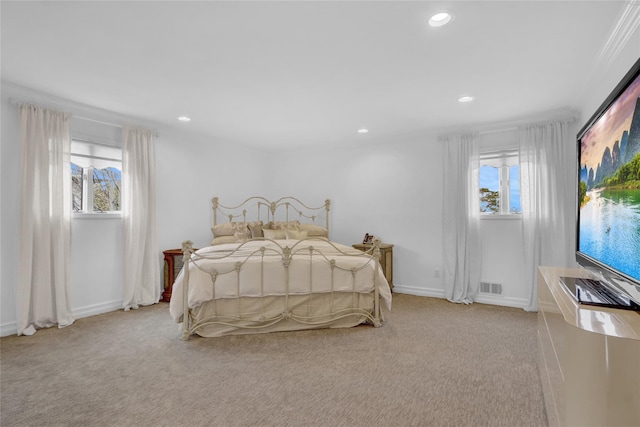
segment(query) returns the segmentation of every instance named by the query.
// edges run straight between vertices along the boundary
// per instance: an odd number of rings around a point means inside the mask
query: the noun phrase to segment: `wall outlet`
[[[437,267],[434,271],[434,276],[435,278],[439,278],[440,276],[440,269],[438,268]]]

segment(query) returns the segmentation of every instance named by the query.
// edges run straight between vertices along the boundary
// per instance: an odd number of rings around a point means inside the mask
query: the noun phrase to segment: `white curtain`
[[[72,324],[74,320],[70,308],[69,289],[71,194],[69,114],[33,105],[22,104],[19,108],[20,161],[19,166],[20,203],[20,240],[19,247],[17,329],[18,335],[32,335],[37,329],[56,325],[63,327]]]
[[[576,166],[576,151],[574,142],[568,138],[568,122],[553,122],[526,126],[519,129],[521,189],[521,200],[526,282],[529,291],[529,299],[525,311],[537,311],[537,268],[542,265],[565,267],[573,266],[575,229],[575,209],[576,197],[574,188],[577,177]]]
[[[156,218],[155,144],[155,134],[148,130],[124,127],[123,132],[123,178],[124,248],[124,293],[123,308],[127,311],[131,308],[158,303],[161,294],[160,269],[160,259],[157,241]]]
[[[479,232],[480,205],[479,196],[479,161],[478,146],[472,135],[440,137],[440,140],[443,145],[444,161],[443,245],[445,297],[452,302],[470,304],[477,294],[480,281],[481,259]]]

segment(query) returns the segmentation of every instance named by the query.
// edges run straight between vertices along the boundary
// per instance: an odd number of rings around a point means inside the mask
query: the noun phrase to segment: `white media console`
[[[538,305],[539,365],[546,408],[550,426],[640,426],[640,312],[580,305],[560,282],[559,277],[586,277],[587,272],[577,269],[564,269],[541,266],[538,271]]]

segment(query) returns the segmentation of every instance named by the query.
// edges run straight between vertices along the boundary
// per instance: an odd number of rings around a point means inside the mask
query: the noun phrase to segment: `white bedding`
[[[243,297],[282,296],[286,294],[285,283],[285,272],[282,259],[282,250],[278,246],[292,248],[293,254],[289,270],[289,295],[305,295],[311,293],[347,292],[368,293],[373,291],[373,272],[375,263],[363,256],[350,256],[341,254],[335,247],[348,254],[361,255],[363,253],[340,243],[315,240],[279,240],[275,243],[261,240],[249,241],[231,256],[220,260],[201,259],[196,262],[205,272],[190,263],[188,300],[190,309],[196,308],[206,301],[214,299],[214,290],[212,276],[208,273],[214,269],[218,272],[215,282],[215,299],[223,299]],[[181,321],[183,310],[183,270],[174,282],[170,308],[171,317],[177,322]],[[200,249],[196,253],[218,257],[229,254],[241,245],[237,243],[212,246]],[[379,293],[389,310],[391,306],[391,291],[380,267],[377,272],[379,280]],[[335,259],[336,267],[333,272],[333,290],[331,266],[327,260]],[[237,262],[243,262],[239,275],[235,270]],[[311,259],[309,255],[310,246],[322,253],[321,255],[314,251]],[[264,248],[264,262],[259,262],[262,258],[259,249]],[[352,268],[359,269],[354,276],[351,271]],[[314,260],[310,268],[310,259]]]

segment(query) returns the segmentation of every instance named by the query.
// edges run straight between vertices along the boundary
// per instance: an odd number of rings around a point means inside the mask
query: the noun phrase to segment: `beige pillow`
[[[231,243],[235,243],[237,242],[235,236],[218,236],[220,237],[216,237],[210,242],[211,246],[222,244]]]
[[[244,230],[242,229],[246,227],[249,238],[250,238],[250,232],[248,227],[255,226],[262,226],[264,222],[260,221],[255,221],[253,222],[228,222],[217,224],[211,229],[214,237],[227,236],[234,236],[238,232]]]
[[[319,226],[314,224],[300,224],[299,226],[299,230],[302,231],[307,231],[310,238],[311,237],[328,237],[328,230],[324,227]]]
[[[272,228],[276,230],[291,229],[298,230],[300,223],[297,219],[293,221],[284,222],[280,221],[275,221],[270,224],[272,224]]]
[[[214,237],[227,236],[233,236],[235,232],[234,227],[237,222],[224,222],[226,223],[217,224],[212,227],[212,233]]]
[[[285,230],[275,230],[265,229],[263,228],[264,237],[267,239],[276,240],[281,239],[285,239],[286,235]]]
[[[234,236],[237,242],[244,242],[248,241],[251,237],[251,234],[249,229],[245,222],[241,222],[243,223],[236,223],[234,226]]]
[[[307,239],[309,236],[307,231],[298,231],[289,229],[285,229],[285,231],[286,239],[290,239],[297,240]]]

